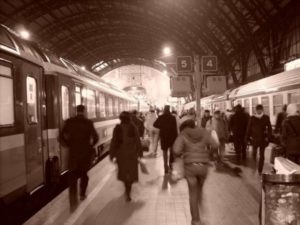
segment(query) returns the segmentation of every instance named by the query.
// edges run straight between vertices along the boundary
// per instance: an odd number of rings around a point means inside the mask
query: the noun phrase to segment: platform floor
[[[70,213],[68,202],[68,190],[64,191],[25,223],[27,225],[81,225],[92,225],[96,224],[103,225],[190,225],[190,216],[188,200],[188,188],[185,180],[182,180],[175,184],[171,182],[170,177],[164,175],[161,154],[156,158],[146,157],[150,175],[140,174],[140,182],[134,185],[132,195],[133,201],[126,204],[123,194],[124,190],[122,184],[116,178],[116,166],[109,161],[107,157],[96,166],[89,172],[90,180],[87,199],[81,202],[75,212]],[[260,178],[255,169],[255,162],[248,157],[247,161],[241,164],[235,162],[233,150],[228,148],[226,149],[226,166],[218,168],[213,163],[209,170],[209,174],[204,187],[204,205],[201,215],[206,225],[258,225],[260,220],[258,219],[261,187]],[[264,169],[269,169],[270,165],[267,162]],[[268,150],[266,153],[266,162],[268,161]]]

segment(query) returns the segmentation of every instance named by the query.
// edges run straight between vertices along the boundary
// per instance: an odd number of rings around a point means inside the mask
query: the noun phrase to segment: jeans
[[[266,145],[265,144],[262,144],[258,145],[253,145],[253,156],[254,160],[256,160],[257,154],[257,150],[259,147],[259,155],[258,172],[261,173],[262,173],[265,159],[265,149]]]
[[[76,170],[72,171],[71,170],[69,177],[69,198],[71,207],[77,204],[78,202],[77,189],[77,179],[80,178],[80,196],[84,197],[85,196],[89,178],[87,174],[88,171]]]
[[[235,138],[234,141],[234,147],[238,158],[242,157],[244,160],[246,157],[246,147],[247,147],[245,142],[244,139],[245,138]]]
[[[172,163],[173,165],[174,159],[173,154],[172,147],[167,148],[169,149],[163,149],[163,153],[164,167],[166,174],[171,167],[172,169]]]
[[[188,185],[189,193],[189,199],[190,209],[192,220],[192,224],[199,224],[200,222],[200,216],[199,207],[201,206],[202,192],[203,185],[207,175],[208,169],[209,168],[205,165],[201,165],[187,164],[184,166],[185,172],[185,177],[187,181]]]

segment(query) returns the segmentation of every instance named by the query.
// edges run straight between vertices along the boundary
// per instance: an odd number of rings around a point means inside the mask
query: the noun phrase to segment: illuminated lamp
[[[26,30],[23,30],[19,31],[19,33],[23,39],[29,39],[30,37],[30,33]]]

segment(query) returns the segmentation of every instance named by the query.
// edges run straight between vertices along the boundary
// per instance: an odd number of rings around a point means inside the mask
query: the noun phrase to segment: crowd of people
[[[202,189],[207,173],[210,160],[216,158],[217,163],[221,165],[224,161],[226,143],[233,143],[236,155],[238,161],[247,159],[247,146],[252,145],[252,156],[255,160],[259,151],[259,157],[257,170],[261,176],[265,159],[265,149],[271,141],[281,146],[286,157],[294,162],[299,164],[300,154],[300,116],[298,106],[293,104],[283,107],[283,111],[277,116],[276,125],[273,133],[269,115],[265,115],[263,105],[257,105],[254,113],[251,117],[241,105],[236,105],[233,110],[222,111],[216,107],[211,115],[209,110],[205,110],[198,127],[196,123],[196,113],[193,108],[179,116],[176,111],[171,111],[170,106],[165,106],[163,111],[152,109],[147,113],[143,114],[136,111],[130,112],[125,111],[120,114],[120,122],[114,129],[109,153],[111,161],[118,165],[118,179],[124,183],[126,200],[131,202],[131,188],[133,183],[138,181],[138,166],[143,156],[143,139],[147,136],[150,141],[149,150],[153,157],[157,157],[159,141],[163,155],[164,172],[167,176],[173,169],[175,159],[181,159],[189,190],[190,209],[192,217],[192,225],[200,224],[199,209]],[[81,178],[80,189],[80,199],[83,200],[86,196],[86,190],[88,183],[88,178],[87,174],[93,153],[93,147],[98,141],[98,136],[92,122],[85,117],[85,106],[77,106],[77,116],[67,120],[58,139],[62,144],[70,149],[69,161],[70,171],[70,205],[76,205],[77,197],[77,178]]]

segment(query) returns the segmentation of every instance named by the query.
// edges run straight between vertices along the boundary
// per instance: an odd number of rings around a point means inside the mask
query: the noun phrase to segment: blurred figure
[[[177,129],[177,133],[179,133],[179,121],[180,119],[178,115],[177,116],[177,111],[174,110],[173,109],[171,114],[175,117],[176,121]]]
[[[253,157],[256,161],[257,154],[257,150],[259,147],[259,158],[258,171],[261,176],[261,174],[263,170],[265,155],[264,157],[265,149],[267,147],[272,136],[272,129],[269,116],[264,114],[264,110],[262,105],[257,105],[256,108],[256,113],[250,119],[247,127],[246,136],[246,144],[248,141],[248,139],[251,139],[251,143],[253,148]]]
[[[138,131],[139,135],[140,138],[141,136],[141,139],[144,135],[144,130],[145,130],[144,126],[144,122],[139,118],[138,112],[139,111],[135,110],[132,112],[132,116],[131,118],[132,122],[136,127]]]
[[[93,122],[85,117],[85,108],[83,105],[79,105],[76,107],[77,115],[74,117],[66,120],[65,124],[61,132],[59,137],[60,143],[68,148],[69,152],[68,165],[70,173],[69,178],[70,185],[69,190],[70,205],[72,212],[76,207],[78,202],[77,191],[77,182],[78,176],[80,179],[80,199],[83,200],[86,198],[86,191],[88,184],[89,179],[87,173],[90,168],[93,157],[95,155],[95,151],[93,147],[99,141],[98,135],[94,127]]]
[[[204,128],[206,127],[207,121],[209,121],[211,118],[210,111],[209,110],[205,110],[204,113],[203,117],[201,119],[201,127]]]
[[[216,108],[213,117],[209,120],[207,122],[206,129],[209,130],[215,130],[218,136],[219,141],[220,143],[218,151],[219,155],[219,162],[222,163],[224,159],[225,147],[225,145],[229,137],[229,133],[227,121],[222,116],[220,109]]]
[[[191,108],[188,110],[188,114],[190,117],[191,118],[194,120],[196,120],[196,113],[195,108]]]
[[[131,192],[132,184],[138,181],[138,159],[142,157],[142,150],[141,143],[137,129],[134,125],[131,120],[131,116],[129,112],[122,112],[119,117],[121,122],[114,128],[112,140],[110,146],[110,157],[111,161],[115,162],[115,158],[118,166],[118,179],[122,181],[125,187],[125,191],[126,201],[131,201]]]
[[[159,138],[159,129],[155,128],[153,125],[157,118],[158,118],[156,114],[155,110],[151,109],[149,113],[147,114],[146,119],[144,125],[148,132],[150,137],[150,150],[155,157],[157,154],[157,150]]]
[[[289,104],[287,107],[287,118],[283,121],[282,130],[282,139],[281,137],[282,144],[286,149],[286,155],[288,159],[300,165],[300,120],[299,109],[297,105],[295,104]]]
[[[243,111],[241,106],[239,103],[235,108],[235,112],[232,116],[230,120],[230,129],[233,135],[233,138],[234,146],[237,156],[238,159],[243,158],[241,159],[246,159],[246,148],[247,146],[245,142],[246,133],[246,129],[248,124],[249,118],[247,114]]]
[[[281,135],[282,131],[282,126],[283,122],[287,116],[287,105],[284,105],[282,109],[282,112],[281,112],[277,115],[275,128],[275,132],[277,135]]]
[[[195,122],[188,117],[183,117],[180,121],[180,131],[181,131],[174,144],[173,150],[175,157],[180,157],[182,156],[184,164],[184,169],[185,177],[188,183],[189,195],[190,210],[192,219],[192,225],[200,225],[201,221],[199,213],[199,207],[201,206],[202,192],[202,188],[207,175],[209,160],[210,160],[209,153],[207,146],[212,146],[213,150],[214,149],[218,148],[218,141],[211,136],[211,132],[207,131],[201,127],[196,127]]]
[[[176,118],[170,113],[170,106],[166,105],[164,109],[164,111],[163,115],[159,116],[157,120],[155,122],[153,126],[159,129],[160,131],[160,135],[161,147],[163,152],[164,166],[165,174],[169,173],[169,169],[172,169],[173,157],[172,151],[171,149],[176,138],[178,133],[177,132]]]

